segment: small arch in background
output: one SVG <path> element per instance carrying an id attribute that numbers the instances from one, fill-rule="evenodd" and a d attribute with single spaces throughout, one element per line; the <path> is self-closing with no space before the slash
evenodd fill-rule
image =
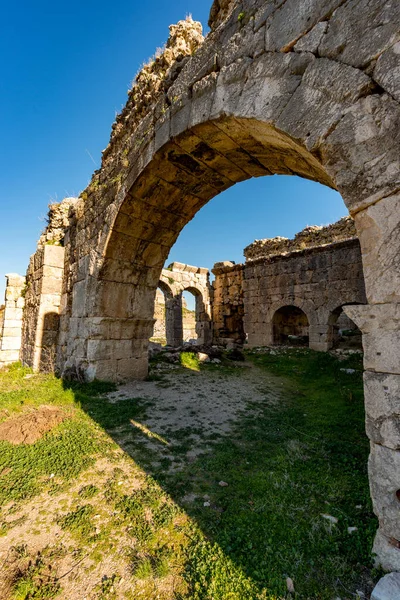
<path id="1" fill-rule="evenodd" d="M 273 319 L 273 343 L 277 345 L 293 345 L 307 347 L 309 346 L 309 321 L 305 312 L 296 306 L 292 305 L 286 305 L 277 310 L 274 314 Z"/>

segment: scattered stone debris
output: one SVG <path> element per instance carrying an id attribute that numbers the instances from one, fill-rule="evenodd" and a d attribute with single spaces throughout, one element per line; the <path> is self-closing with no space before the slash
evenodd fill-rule
<path id="1" fill-rule="evenodd" d="M 227 487 L 229 484 L 226 482 L 221 480 L 219 483 L 219 486 L 222 487 Z"/>
<path id="2" fill-rule="evenodd" d="M 338 519 L 335 517 L 331 515 L 323 513 L 321 513 L 321 516 L 325 519 L 329 521 L 334 524 L 336 524 L 338 523 Z"/>
<path id="3" fill-rule="evenodd" d="M 290 594 L 294 594 L 295 592 L 294 584 L 293 580 L 289 577 L 287 577 L 286 580 L 287 589 Z"/>
<path id="4" fill-rule="evenodd" d="M 400 573 L 396 572 L 391 573 L 387 574 L 382 578 L 379 581 L 372 592 L 371 600 L 400 600 Z"/>

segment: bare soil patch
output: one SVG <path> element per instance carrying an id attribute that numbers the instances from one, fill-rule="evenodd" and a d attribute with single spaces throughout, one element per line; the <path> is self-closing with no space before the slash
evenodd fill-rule
<path id="1" fill-rule="evenodd" d="M 62 422 L 66 417 L 66 413 L 57 407 L 46 406 L 42 406 L 37 409 L 31 410 L 20 415 L 6 420 L 0 424 L 0 441 L 7 441 L 13 444 L 32 444 L 42 437 L 46 433 Z"/>

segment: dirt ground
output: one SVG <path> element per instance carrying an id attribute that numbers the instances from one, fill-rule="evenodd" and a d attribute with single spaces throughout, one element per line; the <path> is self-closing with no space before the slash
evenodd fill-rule
<path id="1" fill-rule="evenodd" d="M 59 408 L 52 406 L 42 406 L 38 409 L 31 409 L 16 417 L 6 419 L 0 425 L 0 440 L 9 442 L 13 444 L 32 444 L 42 437 L 46 433 L 52 429 L 66 418 L 66 414 Z"/>
<path id="2" fill-rule="evenodd" d="M 43 581 L 56 575 L 62 585 L 61 597 L 66 600 L 94 600 L 106 598 L 149 598 L 148 591 L 141 592 L 139 584 L 132 597 L 132 576 L 129 565 L 121 550 L 132 542 L 124 530 L 113 532 L 112 547 L 100 558 L 94 559 L 78 550 L 76 540 L 59 526 L 58 517 L 74 509 L 82 487 L 89 484 L 102 488 L 111 482 L 127 495 L 141 487 L 146 477 L 146 470 L 132 462 L 129 457 L 131 438 L 126 428 L 120 432 L 114 430 L 111 435 L 121 448 L 116 449 L 112 460 L 100 459 L 87 471 L 81 474 L 74 483 L 55 495 L 43 493 L 18 506 L 10 505 L 3 507 L 0 516 L 7 529 L 0 537 L 0 600 L 9 600 L 12 583 L 16 575 L 40 558 L 47 547 L 58 549 L 46 559 L 51 565 L 51 572 L 40 573 Z M 217 367 L 199 372 L 179 369 L 167 365 L 156 372 L 162 381 L 136 382 L 120 386 L 117 391 L 109 394 L 105 400 L 113 404 L 132 398 L 149 400 L 148 417 L 139 422 L 131 421 L 132 432 L 138 429 L 144 434 L 141 438 L 142 454 L 148 454 L 152 467 L 156 468 L 162 459 L 171 458 L 166 468 L 175 471 L 182 468 L 204 452 L 208 452 L 213 438 L 228 435 L 232 427 L 249 408 L 249 400 L 253 411 L 261 410 L 262 403 L 278 403 L 284 384 L 281 379 L 261 373 L 258 369 L 245 365 L 236 366 L 229 375 Z M 30 443 L 63 419 L 63 411 L 53 407 L 42 407 L 0 425 L 1 438 L 17 443 Z M 100 529 L 110 516 L 106 499 L 97 502 L 94 519 Z M 155 591 L 154 598 L 173 598 L 178 584 L 171 580 L 171 590 Z M 183 438 L 187 446 L 185 453 L 174 459 L 171 448 Z M 113 585 L 108 585 L 116 571 L 121 578 Z M 104 588 L 111 589 L 109 596 L 104 594 Z M 186 502 L 195 501 L 188 495 Z"/>

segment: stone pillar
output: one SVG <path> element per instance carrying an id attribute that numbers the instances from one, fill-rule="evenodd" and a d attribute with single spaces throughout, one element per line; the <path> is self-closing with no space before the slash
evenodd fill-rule
<path id="1" fill-rule="evenodd" d="M 59 321 L 62 287 L 64 267 L 64 248 L 58 245 L 43 244 L 31 259 L 27 274 L 26 303 L 23 328 L 23 345 L 20 359 L 35 370 L 54 371 L 55 367 L 59 330 Z"/>
<path id="2" fill-rule="evenodd" d="M 400 236 L 400 194 L 384 199 L 356 214 L 355 219 L 361 244 L 368 305 L 345 306 L 344 311 L 356 324 L 363 333 L 366 428 L 371 447 L 369 462 L 369 480 L 374 511 L 380 522 L 373 549 L 377 556 L 377 563 L 387 570 L 400 571 Z"/>
<path id="3" fill-rule="evenodd" d="M 329 343 L 330 335 L 330 326 L 327 324 L 317 324 L 313 325 L 309 324 L 309 348 L 313 350 L 320 351 L 328 351 L 330 347 L 330 341 Z"/>
<path id="4" fill-rule="evenodd" d="M 23 312 L 25 301 L 23 296 L 23 292 L 25 288 L 25 277 L 15 274 L 8 274 L 6 277 L 7 285 L 6 283 L 5 301 L 4 318 L 2 328 L 0 332 L 0 368 L 7 365 L 20 360 L 20 354 L 22 334 Z"/>
<path id="5" fill-rule="evenodd" d="M 183 334 L 182 311 L 182 295 L 180 294 L 173 296 L 165 295 L 165 307 L 166 329 L 166 335 L 167 345 L 175 347 L 181 346 L 183 343 Z"/>

